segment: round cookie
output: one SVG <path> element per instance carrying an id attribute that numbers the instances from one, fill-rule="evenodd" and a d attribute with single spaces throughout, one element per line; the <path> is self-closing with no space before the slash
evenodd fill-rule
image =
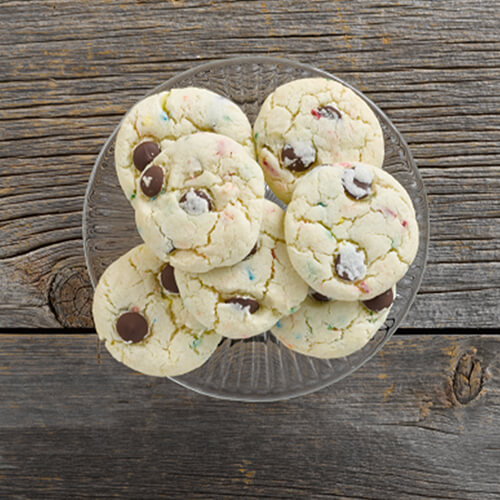
<path id="1" fill-rule="evenodd" d="M 376 116 L 367 104 L 355 93 L 338 82 L 324 78 L 310 78 L 292 81 L 279 87 L 267 97 L 262 106 L 254 125 L 254 138 L 256 143 L 258 159 L 264 171 L 267 182 L 275 194 L 285 203 L 289 202 L 297 181 L 308 171 L 317 165 L 328 164 L 344 161 L 361 161 L 380 167 L 384 158 L 384 143 L 382 130 Z"/>
<path id="2" fill-rule="evenodd" d="M 149 96 L 137 103 L 124 118 L 118 133 L 115 146 L 115 166 L 120 184 L 126 196 L 133 204 L 136 196 L 136 180 L 147 165 L 170 143 L 183 136 L 202 131 L 212 131 L 232 138 L 243 146 L 249 155 L 255 157 L 251 126 L 245 114 L 235 103 L 209 90 L 191 87 L 171 90 Z"/>
<path id="3" fill-rule="evenodd" d="M 395 292 L 395 288 L 387 291 L 375 302 L 369 302 L 368 306 L 359 301 L 337 301 L 319 297 L 313 291 L 296 312 L 278 321 L 271 331 L 275 336 L 289 348 L 302 354 L 319 358 L 336 358 L 347 356 L 360 349 L 369 341 L 382 325 L 386 319 L 390 310 Z"/>
<path id="4" fill-rule="evenodd" d="M 106 269 L 95 290 L 93 305 L 93 314 L 98 337 L 104 341 L 107 349 L 116 360 L 139 372 L 154 376 L 177 376 L 195 369 L 203 364 L 215 350 L 221 338 L 218 334 L 205 328 L 185 309 L 177 289 L 172 267 L 158 260 L 144 244 L 134 248 L 114 262 Z"/>
<path id="5" fill-rule="evenodd" d="M 319 166 L 301 179 L 294 191 L 292 201 L 288 206 L 285 221 L 285 233 L 290 259 L 298 274 L 314 289 L 324 295 L 337 300 L 365 300 L 375 297 L 393 286 L 407 271 L 416 254 L 418 243 L 418 227 L 411 199 L 403 187 L 389 174 L 383 170 L 366 164 L 345 162 L 331 166 Z"/>
<path id="6" fill-rule="evenodd" d="M 231 267 L 221 268 L 203 274 L 185 273 L 176 268 L 175 273 L 181 296 L 187 309 L 201 322 L 224 336 L 232 338 L 247 338 L 261 333 L 273 326 L 280 317 L 293 311 L 305 299 L 308 288 L 292 268 L 288 257 L 283 232 L 283 224 L 284 212 L 279 206 L 265 199 L 262 227 L 258 242 L 245 260 Z"/>
<path id="7" fill-rule="evenodd" d="M 174 267 L 194 272 L 205 272 L 215 267 L 232 265 L 242 260 L 249 252 L 257 241 L 262 215 L 262 205 L 265 189 L 263 174 L 258 164 L 248 155 L 243 147 L 228 137 L 210 133 L 198 133 L 183 137 L 168 146 L 143 172 L 137 180 L 137 196 L 135 206 L 136 224 L 143 240 L 160 259 L 170 261 Z"/>

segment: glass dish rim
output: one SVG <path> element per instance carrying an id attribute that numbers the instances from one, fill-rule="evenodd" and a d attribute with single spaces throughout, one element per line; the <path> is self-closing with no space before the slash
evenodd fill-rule
<path id="1" fill-rule="evenodd" d="M 175 75 L 159 84 L 139 98 L 129 109 L 139 101 L 150 95 L 160 92 L 163 87 L 168 86 L 173 87 L 177 81 L 185 79 L 201 71 L 206 71 L 215 67 L 228 66 L 241 63 L 246 64 L 273 64 L 289 66 L 311 72 L 340 83 L 351 90 L 373 108 L 385 120 L 385 124 L 398 139 L 412 167 L 424 201 L 423 212 L 423 218 L 426 222 L 425 232 L 423 233 L 424 247 L 419 249 L 422 253 L 422 271 L 415 283 L 413 294 L 408 303 L 405 311 L 399 321 L 400 325 L 405 318 L 414 302 L 421 285 L 427 263 L 430 235 L 430 226 L 428 200 L 424 183 L 407 142 L 388 116 L 373 101 L 360 91 L 340 78 L 326 71 L 309 64 L 302 63 L 286 58 L 267 56 L 239 56 L 219 59 L 196 65 Z M 292 390 L 285 396 L 274 394 L 258 396 L 258 398 L 243 394 L 233 395 L 216 394 L 202 388 L 192 386 L 176 377 L 166 377 L 181 386 L 197 393 L 214 398 L 239 402 L 260 403 L 283 401 L 316 392 L 338 382 L 351 374 L 367 363 L 390 339 L 397 329 L 393 325 L 392 330 L 366 358 L 361 363 L 354 365 L 348 370 L 337 377 L 324 381 L 313 386 Z M 87 216 L 89 209 L 90 192 L 99 166 L 105 153 L 110 145 L 115 139 L 125 115 L 124 115 L 102 146 L 92 168 L 86 187 L 82 215 L 82 239 L 85 261 L 91 284 L 94 289 L 96 285 L 91 271 L 89 253 L 87 249 Z M 423 230 L 419 225 L 419 231 Z"/>

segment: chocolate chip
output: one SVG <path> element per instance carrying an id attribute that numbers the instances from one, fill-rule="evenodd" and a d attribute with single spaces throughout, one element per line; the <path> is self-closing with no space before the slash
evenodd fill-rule
<path id="1" fill-rule="evenodd" d="M 283 164 L 288 170 L 295 171 L 304 171 L 308 169 L 315 161 L 316 153 L 310 148 L 304 152 L 307 154 L 300 156 L 302 155 L 297 154 L 296 149 L 287 143 L 283 148 L 281 154 L 281 159 Z"/>
<path id="2" fill-rule="evenodd" d="M 342 119 L 341 118 L 341 114 L 339 110 L 334 107 L 330 105 L 326 105 L 317 109 L 318 114 L 322 117 L 332 120 Z"/>
<path id="3" fill-rule="evenodd" d="M 309 295 L 317 301 L 322 302 L 327 302 L 331 300 L 330 298 L 319 293 L 315 291 L 311 290 Z"/>
<path id="4" fill-rule="evenodd" d="M 183 194 L 179 201 L 179 204 L 183 210 L 192 215 L 199 215 L 213 210 L 213 204 L 211 199 L 209 195 L 205 192 L 201 190 L 191 190 Z"/>
<path id="5" fill-rule="evenodd" d="M 351 281 L 348 274 L 345 270 L 340 270 L 341 258 L 340 254 L 336 256 L 335 263 L 335 269 L 338 276 L 342 279 L 347 281 Z"/>
<path id="6" fill-rule="evenodd" d="M 145 141 L 140 144 L 134 149 L 133 154 L 133 162 L 135 166 L 138 170 L 142 172 L 147 165 L 160 153 L 160 148 L 158 144 L 152 141 Z"/>
<path id="7" fill-rule="evenodd" d="M 174 272 L 174 268 L 170 264 L 166 264 L 163 269 L 160 276 L 160 280 L 162 285 L 164 289 L 171 293 L 178 294 L 179 290 L 176 282 Z"/>
<path id="8" fill-rule="evenodd" d="M 249 258 L 257 252 L 258 248 L 258 242 L 257 242 L 249 253 L 244 259 L 245 260 L 249 259 Z"/>
<path id="9" fill-rule="evenodd" d="M 260 305 L 256 300 L 250 298 L 244 297 L 234 297 L 230 298 L 225 301 L 226 303 L 235 304 L 239 305 L 242 309 L 248 308 L 248 311 L 252 314 L 254 313 L 259 309 Z"/>
<path id="10" fill-rule="evenodd" d="M 136 343 L 144 339 L 148 332 L 148 325 L 146 319 L 140 314 L 136 312 L 128 312 L 121 315 L 116 322 L 116 329 L 121 338 L 127 342 Z"/>
<path id="11" fill-rule="evenodd" d="M 345 170 L 342 179 L 343 186 L 346 194 L 356 200 L 360 200 L 365 198 L 372 193 L 373 174 L 363 166 L 358 165 L 354 168 L 349 168 Z"/>
<path id="12" fill-rule="evenodd" d="M 155 196 L 161 191 L 163 184 L 164 176 L 163 169 L 156 165 L 152 165 L 145 170 L 141 177 L 140 186 L 143 193 L 150 198 Z"/>
<path id="13" fill-rule="evenodd" d="M 378 312 L 388 307 L 393 303 L 394 297 L 393 291 L 394 290 L 390 289 L 385 292 L 369 300 L 363 301 L 363 304 L 369 309 L 374 312 Z"/>

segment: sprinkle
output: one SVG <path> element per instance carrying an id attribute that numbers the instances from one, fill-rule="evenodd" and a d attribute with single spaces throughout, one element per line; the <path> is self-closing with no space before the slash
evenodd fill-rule
<path id="1" fill-rule="evenodd" d="M 405 220 L 402 221 L 402 226 L 405 228 L 407 228 L 408 224 L 409 223 Z"/>
<path id="2" fill-rule="evenodd" d="M 139 307 L 138 306 L 134 306 L 132 309 L 132 313 L 133 312 L 137 313 L 139 311 Z"/>
<path id="3" fill-rule="evenodd" d="M 228 115 L 224 115 L 223 118 L 225 121 L 232 122 L 232 120 Z"/>
<path id="4" fill-rule="evenodd" d="M 257 140 L 259 134 L 256 132 L 254 135 L 254 140 Z"/>
<path id="5" fill-rule="evenodd" d="M 252 272 L 252 270 L 248 267 L 247 266 L 246 270 L 248 274 L 250 281 L 251 281 L 255 280 L 255 276 Z"/>
<path id="6" fill-rule="evenodd" d="M 158 198 L 157 197 L 156 195 L 152 197 L 151 200 L 154 201 Z"/>
<path id="7" fill-rule="evenodd" d="M 326 205 L 322 202 L 318 202 L 317 205 L 322 207 L 326 207 Z"/>
<path id="8" fill-rule="evenodd" d="M 160 114 L 161 119 L 164 121 L 168 121 L 169 119 L 169 118 L 166 112 L 164 111 L 163 110 Z"/>
<path id="9" fill-rule="evenodd" d="M 200 344 L 202 340 L 201 338 L 196 338 L 190 345 L 190 346 L 192 349 L 196 349 Z"/>
<path id="10" fill-rule="evenodd" d="M 295 312 L 297 309 L 297 307 L 292 307 L 289 311 L 290 314 Z"/>
<path id="11" fill-rule="evenodd" d="M 328 330 L 333 330 L 337 331 L 338 329 L 332 325 L 330 323 L 328 326 Z"/>
<path id="12" fill-rule="evenodd" d="M 136 194 L 135 192 L 130 195 L 130 199 L 133 200 L 136 198 Z"/>
<path id="13" fill-rule="evenodd" d="M 156 320 L 158 319 L 154 318 L 153 323 L 154 324 L 158 321 Z"/>
<path id="14" fill-rule="evenodd" d="M 370 292 L 370 288 L 368 286 L 365 281 L 363 281 L 357 285 L 359 289 L 365 293 L 369 293 Z"/>
<path id="15" fill-rule="evenodd" d="M 337 223 L 340 224 L 341 224 L 346 220 L 342 217 L 341 216 Z"/>
<path id="16" fill-rule="evenodd" d="M 387 207 L 382 207 L 384 208 L 377 210 L 385 216 L 391 215 L 394 219 L 395 218 L 397 217 L 397 213 Z"/>
<path id="17" fill-rule="evenodd" d="M 310 275 L 314 276 L 316 273 L 315 268 L 312 262 L 308 262 L 307 265 L 308 270 Z"/>
<path id="18" fill-rule="evenodd" d="M 278 328 L 282 328 L 282 325 L 281 321 L 279 321 L 276 323 L 276 327 Z"/>
<path id="19" fill-rule="evenodd" d="M 311 114 L 315 119 L 319 120 L 321 118 L 321 114 L 315 109 L 313 109 L 311 110 Z"/>

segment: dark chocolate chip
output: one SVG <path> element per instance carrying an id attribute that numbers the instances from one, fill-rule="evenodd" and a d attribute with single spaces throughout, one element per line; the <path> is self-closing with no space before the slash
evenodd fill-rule
<path id="1" fill-rule="evenodd" d="M 213 211 L 213 204 L 211 199 L 209 195 L 205 192 L 201 190 L 191 190 L 183 194 L 179 201 L 179 204 L 183 204 L 187 202 L 187 197 L 188 193 L 194 194 L 199 198 L 206 201 L 208 205 L 208 211 Z M 181 207 L 188 213 L 195 215 L 202 213 L 195 210 L 185 209 L 188 207 Z"/>
<path id="2" fill-rule="evenodd" d="M 314 158 L 312 161 L 304 163 L 304 159 L 297 155 L 294 148 L 290 145 L 286 144 L 283 148 L 281 154 L 281 159 L 283 163 L 288 170 L 295 171 L 306 171 L 314 162 Z"/>
<path id="3" fill-rule="evenodd" d="M 140 313 L 134 312 L 128 312 L 121 315 L 116 322 L 116 329 L 121 338 L 127 342 L 136 343 L 142 341 L 148 333 L 148 325 L 146 320 Z"/>
<path id="4" fill-rule="evenodd" d="M 240 305 L 243 308 L 248 308 L 249 312 L 252 314 L 256 312 L 259 309 L 260 305 L 256 300 L 250 298 L 244 297 L 232 297 L 224 301 L 227 303 Z"/>
<path id="5" fill-rule="evenodd" d="M 160 278 L 161 283 L 165 290 L 171 293 L 178 294 L 179 290 L 175 279 L 174 272 L 174 268 L 170 264 L 166 264 L 163 269 L 161 273 Z"/>
<path id="6" fill-rule="evenodd" d="M 354 281 L 350 279 L 348 274 L 346 271 L 342 272 L 339 271 L 339 267 L 341 260 L 341 256 L 339 253 L 336 257 L 335 262 L 335 269 L 338 276 L 342 279 L 346 281 Z"/>
<path id="7" fill-rule="evenodd" d="M 134 149 L 133 154 L 133 162 L 135 166 L 138 170 L 142 172 L 147 165 L 160 153 L 160 148 L 158 144 L 152 141 L 145 141 L 140 144 Z"/>
<path id="8" fill-rule="evenodd" d="M 334 107 L 330 105 L 326 105 L 317 109 L 317 111 L 321 117 L 328 118 L 326 119 L 334 120 L 341 119 L 341 114 L 339 110 Z"/>
<path id="9" fill-rule="evenodd" d="M 152 165 L 146 169 L 142 175 L 140 183 L 141 189 L 144 194 L 150 198 L 155 196 L 161 191 L 163 184 L 164 176 L 163 169 L 156 165 Z"/>
<path id="10" fill-rule="evenodd" d="M 244 259 L 245 260 L 249 259 L 249 258 L 257 252 L 258 248 L 258 242 L 257 242 L 249 253 Z"/>
<path id="11" fill-rule="evenodd" d="M 330 298 L 319 293 L 311 290 L 309 295 L 317 301 L 322 302 L 327 302 L 331 300 Z"/>
<path id="12" fill-rule="evenodd" d="M 366 183 L 361 181 L 354 177 L 351 182 L 360 189 L 362 190 L 362 193 L 356 192 L 351 191 L 352 187 L 345 180 L 343 177 L 343 184 L 344 190 L 348 196 L 356 200 L 360 200 L 365 198 L 371 194 L 372 183 Z"/>
<path id="13" fill-rule="evenodd" d="M 369 309 L 374 312 L 378 312 L 388 307 L 393 303 L 394 297 L 393 291 L 394 290 L 390 289 L 385 292 L 369 300 L 363 301 L 363 304 Z"/>

